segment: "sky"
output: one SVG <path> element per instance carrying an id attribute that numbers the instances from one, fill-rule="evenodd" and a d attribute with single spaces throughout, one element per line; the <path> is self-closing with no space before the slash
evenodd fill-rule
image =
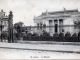
<path id="1" fill-rule="evenodd" d="M 46 12 L 46 10 L 50 12 L 55 11 L 59 11 L 63 10 L 63 7 L 67 9 L 66 10 L 74 9 L 78 9 L 80 12 L 80 0 L 0 0 L 0 10 L 2 10 L 3 9 L 6 13 L 6 15 L 10 15 L 9 14 L 10 9 L 13 13 L 13 23 L 20 22 L 20 21 L 24 23 L 24 25 L 28 26 L 32 25 L 33 27 L 34 23 L 34 19 L 33 21 L 34 15 L 36 17 L 42 14 L 42 12 Z"/>

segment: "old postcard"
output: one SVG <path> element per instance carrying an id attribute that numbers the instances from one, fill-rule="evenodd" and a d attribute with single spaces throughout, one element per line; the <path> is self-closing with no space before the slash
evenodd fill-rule
<path id="1" fill-rule="evenodd" d="M 80 0 L 0 0 L 0 59 L 19 59 L 80 59 Z"/>

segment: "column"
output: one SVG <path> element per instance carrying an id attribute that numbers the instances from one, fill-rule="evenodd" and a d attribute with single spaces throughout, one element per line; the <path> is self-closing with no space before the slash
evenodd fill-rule
<path id="1" fill-rule="evenodd" d="M 54 30 L 55 27 L 54 26 L 55 26 L 54 21 L 53 19 L 53 27 L 52 26 L 53 30 L 53 35 L 55 33 Z"/>
<path id="2" fill-rule="evenodd" d="M 49 22 L 50 21 L 46 20 L 46 31 L 49 32 Z"/>

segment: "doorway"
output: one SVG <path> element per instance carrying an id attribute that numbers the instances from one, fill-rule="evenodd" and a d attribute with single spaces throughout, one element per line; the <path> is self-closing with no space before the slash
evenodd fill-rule
<path id="1" fill-rule="evenodd" d="M 54 30 L 56 34 L 58 31 L 58 24 L 55 24 L 55 30 Z"/>

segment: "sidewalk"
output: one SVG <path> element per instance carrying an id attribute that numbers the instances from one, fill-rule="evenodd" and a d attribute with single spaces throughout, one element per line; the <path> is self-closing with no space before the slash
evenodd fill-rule
<path id="1" fill-rule="evenodd" d="M 80 45 L 80 42 L 62 42 L 50 41 L 23 41 L 19 40 L 17 43 L 30 44 L 49 44 L 53 45 L 51 44 L 63 45 Z"/>
<path id="2" fill-rule="evenodd" d="M 74 53 L 79 53 L 80 55 L 80 46 L 72 45 L 59 45 L 55 44 L 57 45 L 53 44 L 52 45 L 50 44 L 28 44 L 14 43 L 10 43 L 0 42 L 0 48 L 13 49 L 27 50 L 34 50 L 39 51 L 43 51 L 56 52 L 61 52 Z M 55 41 L 55 43 L 56 43 L 56 42 Z"/>

